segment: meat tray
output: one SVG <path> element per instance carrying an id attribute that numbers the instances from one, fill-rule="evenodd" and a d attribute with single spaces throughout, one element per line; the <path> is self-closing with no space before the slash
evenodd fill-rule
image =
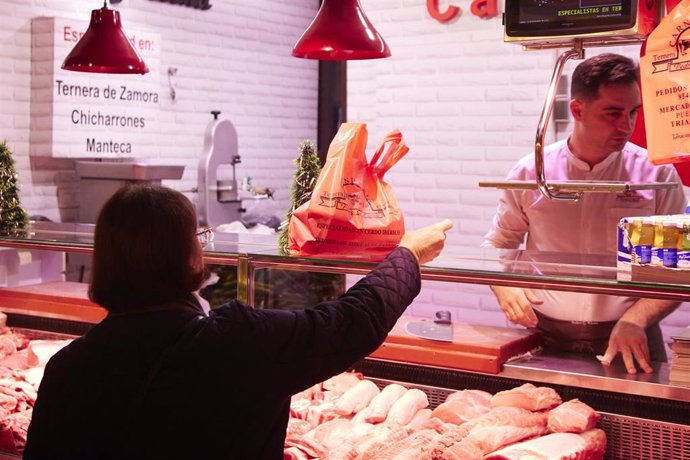
<path id="1" fill-rule="evenodd" d="M 690 459 L 690 426 L 634 417 L 625 416 L 607 412 L 597 411 L 601 417 L 597 426 L 606 432 L 607 446 L 604 460 L 630 460 L 637 459 L 672 460 Z M 449 394 L 458 390 L 433 386 L 413 384 L 379 378 L 364 377 L 376 383 L 381 389 L 392 383 L 399 383 L 408 388 L 418 388 L 426 393 L 429 401 L 429 408 L 433 409 L 443 402 Z"/>

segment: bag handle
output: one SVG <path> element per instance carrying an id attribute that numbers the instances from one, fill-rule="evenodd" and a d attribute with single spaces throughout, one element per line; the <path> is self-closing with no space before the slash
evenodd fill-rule
<path id="1" fill-rule="evenodd" d="M 402 138 L 402 133 L 397 129 L 387 134 L 382 141 L 368 165 L 368 167 L 372 168 L 380 178 L 405 155 L 409 150 Z M 379 161 L 387 142 L 391 144 L 389 146 L 380 162 Z"/>

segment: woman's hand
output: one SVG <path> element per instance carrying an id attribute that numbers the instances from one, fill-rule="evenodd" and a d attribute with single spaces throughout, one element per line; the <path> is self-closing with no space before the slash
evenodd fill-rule
<path id="1" fill-rule="evenodd" d="M 405 247 L 411 251 L 416 257 L 420 265 L 427 263 L 436 258 L 442 250 L 445 244 L 446 232 L 451 229 L 453 225 L 450 220 L 446 219 L 435 224 L 405 233 L 400 241 L 399 246 Z"/>

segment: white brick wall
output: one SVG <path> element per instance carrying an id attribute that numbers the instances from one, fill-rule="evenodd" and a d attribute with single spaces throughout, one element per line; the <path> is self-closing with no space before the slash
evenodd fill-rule
<path id="1" fill-rule="evenodd" d="M 408 228 L 418 227 L 448 216 L 457 223 L 449 240 L 452 251 L 479 244 L 494 212 L 498 191 L 476 187 L 479 180 L 500 180 L 517 159 L 532 149 L 537 123 L 557 53 L 553 51 L 523 52 L 519 46 L 503 43 L 500 17 L 481 19 L 470 14 L 470 0 L 452 2 L 464 10 L 460 18 L 444 25 L 430 18 L 422 0 L 360 0 L 367 14 L 392 49 L 391 59 L 348 62 L 348 119 L 368 123 L 371 150 L 390 129 L 400 128 L 412 150 L 387 176 L 405 212 Z M 268 0 L 260 4 L 239 0 L 214 0 L 212 10 L 204 11 L 147 0 L 129 0 L 114 6 L 121 12 L 124 25 L 161 34 L 161 89 L 160 134 L 150 140 L 161 146 L 160 158 L 143 159 L 186 165 L 183 179 L 166 184 L 186 192 L 195 187 L 204 130 L 216 109 L 236 125 L 242 162 L 237 169 L 238 177 L 253 176 L 255 185 L 273 187 L 280 204 L 286 206 L 296 150 L 302 138 L 316 139 L 317 62 L 290 57 L 291 47 L 315 15 L 317 0 Z M 78 214 L 77 179 L 72 160 L 29 157 L 31 17 L 57 16 L 87 20 L 98 1 L 0 0 L 0 64 L 0 136 L 12 148 L 22 187 L 21 200 L 29 212 L 62 221 L 74 221 Z M 497 325 L 506 323 L 487 287 L 463 284 L 428 283 L 409 313 L 426 316 L 439 307 L 452 309 L 456 319 Z M 664 323 L 666 327 L 688 326 L 690 310 L 686 305 Z M 167 67 L 176 67 L 177 100 L 167 97 Z M 612 50 L 636 56 L 635 46 Z"/>
<path id="2" fill-rule="evenodd" d="M 287 208 L 288 190 L 298 146 L 304 138 L 316 140 L 317 62 L 290 57 L 291 47 L 313 18 L 318 5 L 314 0 L 296 0 L 289 2 L 270 0 L 257 5 L 241 0 L 216 0 L 208 11 L 146 0 L 130 0 L 110 7 L 120 11 L 124 28 L 130 27 L 161 34 L 160 95 L 159 133 L 148 140 L 161 146 L 159 158 L 136 158 L 141 161 L 185 165 L 184 177 L 179 181 L 166 181 L 167 185 L 188 192 L 191 199 L 196 197 L 191 191 L 197 184 L 197 165 L 202 151 L 204 130 L 211 119 L 210 110 L 220 110 L 237 128 L 242 163 L 237 167 L 237 177 L 252 176 L 254 185 L 274 188 L 281 207 Z M 31 215 L 40 214 L 56 221 L 73 221 L 78 214 L 78 183 L 72 160 L 29 157 L 29 124 L 31 88 L 31 18 L 41 16 L 54 16 L 88 21 L 91 11 L 103 5 L 93 1 L 0 0 L 0 10 L 3 20 L 0 37 L 0 138 L 5 139 L 13 152 L 22 188 L 20 198 Z M 169 96 L 167 70 L 176 66 L 176 101 Z"/>
<path id="3" fill-rule="evenodd" d="M 447 217 L 456 224 L 448 240 L 450 253 L 462 253 L 464 247 L 477 247 L 491 223 L 499 192 L 492 189 L 478 188 L 477 183 L 484 180 L 502 180 L 516 160 L 533 150 L 535 134 L 558 51 L 523 51 L 520 46 L 503 43 L 501 17 L 482 19 L 471 15 L 468 0 L 451 2 L 463 9 L 462 15 L 453 22 L 442 24 L 431 18 L 426 11 L 425 3 L 402 0 L 360 0 L 365 12 L 389 45 L 393 56 L 389 59 L 348 62 L 348 120 L 368 123 L 371 150 L 390 129 L 400 128 L 411 152 L 387 174 L 405 215 L 407 228 L 415 228 Z M 407 312 L 413 315 L 430 316 L 440 307 L 450 309 L 457 320 L 499 325 L 508 325 L 488 287 L 462 284 L 426 283 L 422 294 Z M 685 304 L 662 323 L 666 332 L 677 327 L 690 325 L 690 306 Z M 617 52 L 637 58 L 639 46 L 587 50 L 587 56 L 606 51 Z M 568 61 L 564 73 L 568 76 L 579 61 Z M 551 123 L 548 142 L 555 140 L 555 126 Z M 561 126 L 557 137 L 568 135 Z M 476 249 L 467 249 L 468 254 L 477 253 Z"/>

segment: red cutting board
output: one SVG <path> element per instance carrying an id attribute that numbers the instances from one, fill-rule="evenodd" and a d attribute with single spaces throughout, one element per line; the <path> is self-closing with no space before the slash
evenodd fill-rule
<path id="1" fill-rule="evenodd" d="M 453 342 L 441 342 L 413 336 L 405 332 L 405 326 L 408 322 L 431 321 L 420 318 L 403 317 L 397 323 L 382 346 L 369 356 L 379 359 L 480 372 L 496 374 L 500 372 L 502 365 L 510 358 L 530 351 L 542 345 L 541 334 L 524 329 L 453 323 Z"/>
<path id="2" fill-rule="evenodd" d="M 93 323 L 99 323 L 107 314 L 107 310 L 95 304 L 88 299 L 88 284 L 66 281 L 59 281 L 26 286 L 7 288 L 0 288 L 0 311 L 7 313 L 15 313 L 53 318 Z"/>

